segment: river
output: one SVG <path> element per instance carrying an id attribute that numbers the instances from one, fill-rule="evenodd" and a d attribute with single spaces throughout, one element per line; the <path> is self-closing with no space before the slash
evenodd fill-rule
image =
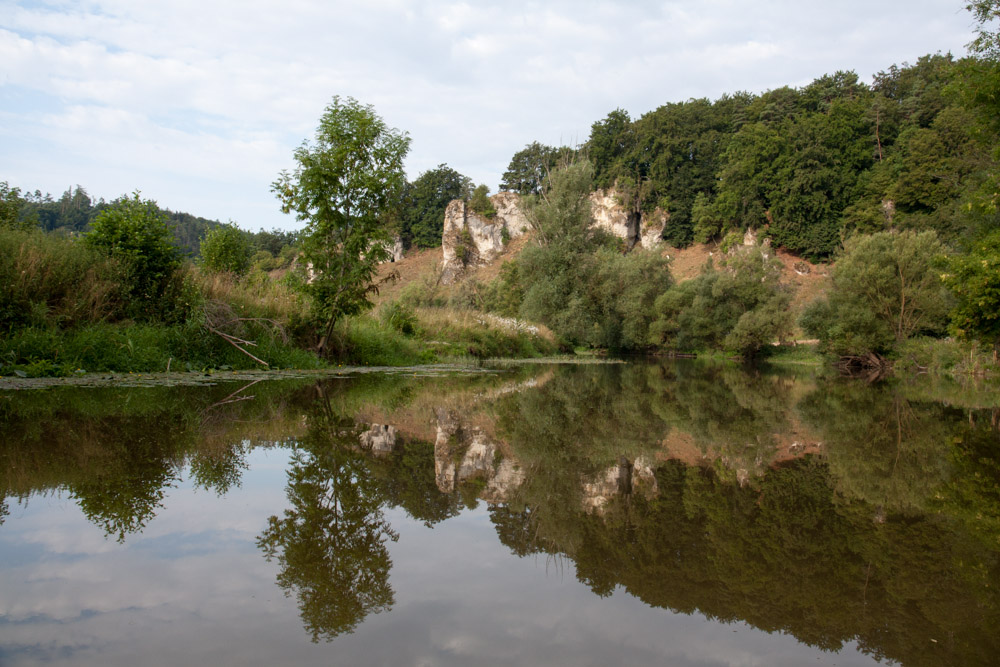
<path id="1" fill-rule="evenodd" d="M 1000 662 L 1000 402 L 996 388 L 921 377 L 871 384 L 836 377 L 818 369 L 753 369 L 685 361 L 424 369 L 175 387 L 58 388 L 0 392 L 0 665 L 329 665 L 994 665 Z"/>

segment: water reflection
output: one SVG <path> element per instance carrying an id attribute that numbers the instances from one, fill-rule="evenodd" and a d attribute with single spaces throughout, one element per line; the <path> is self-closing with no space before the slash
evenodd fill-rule
<path id="1" fill-rule="evenodd" d="M 297 600 L 303 622 L 313 641 L 332 638 L 353 630 L 366 615 L 388 610 L 395 600 L 388 579 L 392 563 L 385 543 L 398 539 L 381 510 L 386 500 L 377 481 L 370 476 L 358 446 L 358 430 L 353 418 L 334 413 L 322 387 L 317 387 L 318 398 L 309 411 L 307 433 L 294 447 L 288 473 L 287 493 L 291 506 L 282 517 L 271 516 L 258 544 L 268 560 L 276 559 L 280 565 L 277 584 Z"/>
<path id="2" fill-rule="evenodd" d="M 511 554 L 565 557 L 587 588 L 604 598 L 621 589 L 653 607 L 783 633 L 827 652 L 854 646 L 874 658 L 908 665 L 993 664 L 1000 649 L 994 630 L 1000 626 L 1000 439 L 991 398 L 934 400 L 907 384 L 872 385 L 694 365 L 627 364 L 544 368 L 462 377 L 369 376 L 289 385 L 263 383 L 233 393 L 233 388 L 124 391 L 96 396 L 84 390 L 0 399 L 2 489 L 8 504 L 55 490 L 68 490 L 89 520 L 111 539 L 126 542 L 153 522 L 169 491 L 187 473 L 199 486 L 223 497 L 239 486 L 254 449 L 283 447 L 292 454 L 285 475 L 286 509 L 275 508 L 256 544 L 277 569 L 277 585 L 294 599 L 307 634 L 314 642 L 343 636 L 396 604 L 392 552 L 399 534 L 386 515 L 394 507 L 430 528 L 484 504 L 499 543 Z"/>

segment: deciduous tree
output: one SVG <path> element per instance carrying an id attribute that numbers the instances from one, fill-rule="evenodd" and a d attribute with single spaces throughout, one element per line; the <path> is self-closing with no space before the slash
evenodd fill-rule
<path id="1" fill-rule="evenodd" d="M 313 298 L 313 314 L 320 328 L 317 352 L 325 355 L 336 323 L 343 316 L 357 314 L 373 306 L 370 297 L 377 289 L 374 278 L 378 264 L 390 258 L 389 235 L 385 222 L 398 205 L 405 182 L 403 163 L 410 141 L 407 134 L 389 127 L 370 105 L 364 105 L 353 99 L 336 96 L 320 119 L 314 143 L 305 142 L 293 152 L 297 165 L 293 171 L 283 170 L 271 188 L 281 202 L 283 211 L 306 223 L 302 244 L 304 258 L 313 273 L 303 289 Z"/>

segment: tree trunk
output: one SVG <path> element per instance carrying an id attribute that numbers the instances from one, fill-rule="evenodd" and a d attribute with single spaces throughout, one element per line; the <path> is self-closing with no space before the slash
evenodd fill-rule
<path id="1" fill-rule="evenodd" d="M 317 355 L 321 358 L 326 358 L 328 351 L 329 341 L 332 335 L 337 319 L 336 317 L 331 317 L 321 336 L 316 348 Z"/>

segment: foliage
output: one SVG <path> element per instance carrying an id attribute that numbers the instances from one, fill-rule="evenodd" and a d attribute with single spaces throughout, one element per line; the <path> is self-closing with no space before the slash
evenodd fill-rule
<path id="1" fill-rule="evenodd" d="M 37 225 L 46 231 L 67 235 L 81 234 L 86 232 L 99 213 L 109 206 L 103 199 L 94 200 L 83 186 L 77 185 L 68 189 L 57 199 L 50 194 L 38 191 L 24 193 L 21 220 L 31 225 Z M 220 225 L 219 221 L 211 220 L 185 213 L 162 209 L 168 220 L 174 245 L 186 256 L 197 256 L 200 240 L 208 231 Z"/>
<path id="2" fill-rule="evenodd" d="M 84 322 L 101 320 L 113 316 L 120 308 L 122 288 L 118 282 L 119 272 L 117 263 L 91 248 L 72 240 L 43 233 L 39 230 L 29 231 L 0 229 L 0 332 L 8 333 L 23 327 L 74 326 Z"/>
<path id="3" fill-rule="evenodd" d="M 280 255 L 287 248 L 295 246 L 298 242 L 300 234 L 298 231 L 289 231 L 276 228 L 268 231 L 262 228 L 258 231 L 249 233 L 252 245 L 255 251 L 265 251 L 274 256 Z"/>
<path id="4" fill-rule="evenodd" d="M 851 355 L 887 352 L 896 344 L 918 333 L 940 333 L 943 329 L 950 303 L 936 266 L 944 250 L 935 233 L 905 231 L 900 233 L 882 232 L 868 236 L 857 236 L 849 239 L 833 270 L 832 287 L 826 300 L 812 304 L 804 313 L 801 323 L 806 332 L 819 338 L 826 350 Z"/>
<path id="5" fill-rule="evenodd" d="M 321 355 L 325 354 L 336 323 L 341 317 L 359 313 L 372 307 L 371 295 L 378 287 L 373 283 L 377 265 L 389 258 L 389 236 L 384 223 L 399 201 L 405 182 L 403 160 L 409 148 L 409 136 L 387 126 L 371 106 L 364 106 L 352 98 L 335 97 L 321 118 L 313 146 L 305 141 L 294 153 L 297 166 L 293 172 L 283 171 L 272 185 L 285 213 L 294 213 L 306 226 L 302 243 L 304 261 L 310 266 L 311 278 L 302 288 L 312 299 L 313 316 L 320 328 L 317 349 Z"/>
<path id="6" fill-rule="evenodd" d="M 16 187 L 11 187 L 8 182 L 2 181 L 0 184 L 0 230 L 7 229 L 17 229 L 30 227 L 30 221 L 26 219 L 22 216 L 22 210 L 25 204 L 25 200 L 21 195 L 20 189 Z"/>
<path id="7" fill-rule="evenodd" d="M 508 317 L 516 317 L 521 303 L 523 302 L 525 289 L 521 279 L 520 268 L 520 263 L 515 261 L 506 261 L 501 265 L 499 274 L 496 278 L 484 287 L 482 295 L 484 310 Z"/>
<path id="8" fill-rule="evenodd" d="M 489 189 L 484 183 L 474 188 L 469 199 L 469 209 L 474 212 L 488 219 L 492 219 L 496 216 L 496 212 L 489 198 Z"/>
<path id="9" fill-rule="evenodd" d="M 100 250 L 116 261 L 122 272 L 119 282 L 126 287 L 129 301 L 127 311 L 130 316 L 144 320 L 165 319 L 185 314 L 173 312 L 187 305 L 178 301 L 182 289 L 175 279 L 175 274 L 181 263 L 179 250 L 171 243 L 171 234 L 165 215 L 152 200 L 142 200 L 138 191 L 131 196 L 124 196 L 115 200 L 97 215 L 84 239 L 88 246 Z"/>
<path id="10" fill-rule="evenodd" d="M 779 260 L 768 256 L 760 246 L 736 246 L 722 259 L 720 269 L 716 270 L 711 264 L 696 278 L 680 284 L 660 296 L 653 307 L 657 318 L 649 328 L 650 343 L 666 345 L 683 352 L 706 350 L 730 350 L 746 356 L 753 355 L 774 341 L 786 339 L 791 330 L 788 290 L 780 283 L 781 264 Z"/>
<path id="11" fill-rule="evenodd" d="M 561 159 L 568 160 L 572 153 L 571 149 L 564 147 L 559 149 L 535 142 L 533 142 L 514 154 L 508 167 L 504 173 L 499 187 L 501 191 L 508 191 L 517 193 L 521 195 L 537 195 L 541 193 L 546 178 Z"/>
<path id="12" fill-rule="evenodd" d="M 951 314 L 951 324 L 956 334 L 964 338 L 979 339 L 991 344 L 995 350 L 1000 348 L 1000 230 L 996 230 L 976 242 L 968 254 L 957 256 L 951 259 L 944 281 L 958 300 Z"/>
<path id="13" fill-rule="evenodd" d="M 295 595 L 303 622 L 313 641 L 331 640 L 341 634 L 351 632 L 368 614 L 386 611 L 395 603 L 388 575 L 392 564 L 386 543 L 399 539 L 382 512 L 383 498 L 377 481 L 369 474 L 363 456 L 356 450 L 357 434 L 354 416 L 339 417 L 327 405 L 311 410 L 308 435 L 293 455 L 286 488 L 290 506 L 281 517 L 272 516 L 257 542 L 268 561 L 277 560 L 280 567 L 276 583 L 290 595 Z"/>
<path id="14" fill-rule="evenodd" d="M 227 272 L 237 276 L 244 276 L 250 270 L 252 246 L 247 233 L 230 223 L 209 230 L 201 241 L 200 252 L 202 263 L 209 270 L 215 272 Z"/>
<path id="15" fill-rule="evenodd" d="M 414 246 L 424 248 L 437 247 L 441 245 L 445 210 L 451 201 L 457 199 L 467 200 L 472 195 L 472 180 L 445 164 L 441 164 L 434 169 L 424 172 L 412 183 L 407 185 L 406 198 L 406 208 L 404 212 L 401 237 L 406 247 Z"/>
<path id="16" fill-rule="evenodd" d="M 489 290 L 488 304 L 504 313 L 513 313 L 518 302 L 517 312 L 522 318 L 544 323 L 560 336 L 573 343 L 617 349 L 640 349 L 647 346 L 647 332 L 652 316 L 652 303 L 670 284 L 669 261 L 656 252 L 636 251 L 623 256 L 615 243 L 591 227 L 591 214 L 588 196 L 593 172 L 590 162 L 582 161 L 552 172 L 541 195 L 527 200 L 526 215 L 540 243 L 526 249 L 519 257 L 515 268 L 507 269 Z"/>
<path id="17" fill-rule="evenodd" d="M 634 120 L 620 108 L 593 124 L 585 150 L 595 168 L 594 188 L 614 188 L 626 211 L 647 213 L 659 208 L 669 213 L 663 236 L 671 244 L 682 247 L 694 241 L 705 242 L 729 229 L 763 229 L 776 245 L 817 260 L 832 257 L 843 239 L 856 231 L 871 233 L 893 228 L 935 229 L 943 239 L 956 239 L 979 225 L 965 205 L 972 200 L 993 217 L 997 214 L 995 180 L 990 176 L 999 125 L 992 110 L 1000 80 L 996 57 L 996 34 L 991 27 L 981 29 L 975 58 L 955 62 L 949 54 L 924 55 L 914 64 L 894 65 L 876 75 L 871 86 L 861 83 L 855 73 L 842 71 L 822 76 L 801 89 L 782 87 L 757 96 L 745 93 L 667 104 Z M 984 0 L 977 16 L 986 21 L 995 3 Z M 977 129 L 974 113 L 984 118 Z"/>
<path id="18" fill-rule="evenodd" d="M 417 318 L 415 314 L 411 308 L 397 301 L 394 301 L 382 307 L 380 316 L 383 323 L 405 335 L 412 335 L 416 333 Z"/>
<path id="19" fill-rule="evenodd" d="M 59 329 L 32 327 L 21 329 L 0 340 L 0 356 L 6 373 L 19 369 L 30 376 L 70 376 L 78 371 L 139 373 L 223 368 L 240 370 L 261 368 L 257 363 L 202 327 L 200 322 L 190 321 L 176 325 L 148 324 L 119 325 L 106 323 L 85 324 L 71 329 Z M 243 336 L 256 342 L 252 353 L 268 362 L 271 368 L 316 368 L 322 366 L 311 352 L 297 347 L 265 324 L 250 322 L 239 328 Z"/>

